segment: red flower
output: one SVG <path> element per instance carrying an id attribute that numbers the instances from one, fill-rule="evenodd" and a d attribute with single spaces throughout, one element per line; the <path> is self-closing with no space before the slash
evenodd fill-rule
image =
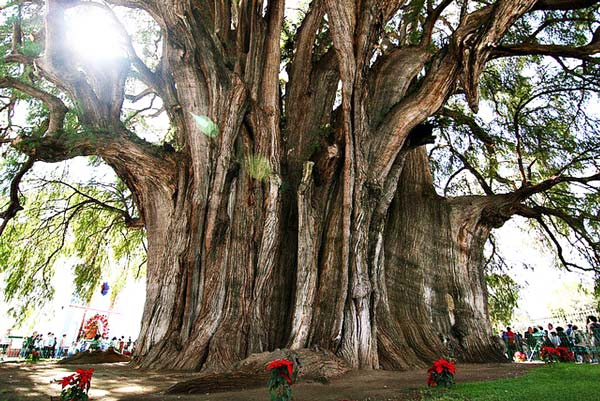
<path id="1" fill-rule="evenodd" d="M 60 381 L 62 388 L 64 388 L 69 385 L 70 385 L 73 380 L 75 375 L 68 375 L 70 376 L 63 377 Z"/>
<path id="2" fill-rule="evenodd" d="M 453 383 L 453 377 L 456 371 L 455 364 L 447 360 L 441 358 L 433 363 L 431 367 L 427 371 L 428 375 L 427 379 L 427 383 L 430 387 L 434 387 L 441 383 L 447 385 Z"/>
<path id="3" fill-rule="evenodd" d="M 455 374 L 456 370 L 455 366 L 453 366 L 455 365 L 450 363 L 448 366 L 448 371 L 453 375 Z"/>
<path id="4" fill-rule="evenodd" d="M 87 386 L 89 386 L 94 369 L 92 368 L 88 370 L 78 369 L 76 371 L 76 375 L 77 373 L 79 379 L 79 383 L 78 386 L 83 389 Z"/>
<path id="5" fill-rule="evenodd" d="M 291 376 L 293 371 L 293 362 L 289 361 L 285 359 L 280 359 L 282 360 L 275 360 L 271 362 L 268 366 L 266 370 L 269 371 L 273 369 L 277 369 L 281 370 L 281 368 L 283 368 L 287 369 L 288 375 L 289 376 Z"/>

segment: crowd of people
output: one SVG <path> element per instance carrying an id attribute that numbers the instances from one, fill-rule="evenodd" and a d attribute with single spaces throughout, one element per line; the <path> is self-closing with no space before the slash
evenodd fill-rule
<path id="1" fill-rule="evenodd" d="M 572 352 L 576 362 L 600 363 L 600 324 L 595 316 L 589 315 L 586 319 L 585 327 L 580 327 L 572 323 L 566 324 L 566 328 L 548 323 L 546 329 L 542 326 L 530 326 L 524 333 L 512 331 L 511 326 L 502 331 L 501 336 L 506 347 L 507 356 L 512 359 L 515 353 L 524 353 L 528 360 L 540 359 L 541 355 L 541 351 L 543 347 L 550 347 L 554 348 L 563 347 Z"/>
<path id="2" fill-rule="evenodd" d="M 65 357 L 89 350 L 101 350 L 105 351 L 111 348 L 120 353 L 126 355 L 132 355 L 135 350 L 136 342 L 132 340 L 130 335 L 126 340 L 125 336 L 108 338 L 108 336 L 103 336 L 97 335 L 91 340 L 80 339 L 76 341 L 68 341 L 67 334 L 63 334 L 60 338 L 50 331 L 46 334 L 34 332 L 27 337 L 10 336 L 10 329 L 0 340 L 0 356 L 7 354 L 9 350 L 21 347 L 18 356 L 22 358 L 31 358 L 33 354 L 35 357 L 48 359 L 53 358 L 59 359 Z"/>

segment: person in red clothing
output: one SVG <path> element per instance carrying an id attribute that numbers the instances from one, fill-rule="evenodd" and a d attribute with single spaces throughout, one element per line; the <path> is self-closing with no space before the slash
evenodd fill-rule
<path id="1" fill-rule="evenodd" d="M 517 348 L 516 345 L 516 336 L 514 332 L 512 332 L 511 327 L 507 327 L 506 330 L 506 334 L 508 349 L 508 354 L 509 358 L 512 358 Z"/>

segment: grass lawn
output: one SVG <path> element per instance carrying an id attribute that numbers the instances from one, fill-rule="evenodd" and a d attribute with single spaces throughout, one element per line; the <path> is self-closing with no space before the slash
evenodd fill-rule
<path id="1" fill-rule="evenodd" d="M 448 390 L 442 389 L 425 390 L 422 395 L 423 401 L 507 401 L 542 401 L 559 400 L 582 401 L 600 401 L 600 365 L 578 364 L 557 364 L 542 366 L 521 377 L 513 379 L 506 379 L 484 382 L 460 383 Z M 460 370 L 456 373 L 460 376 Z"/>

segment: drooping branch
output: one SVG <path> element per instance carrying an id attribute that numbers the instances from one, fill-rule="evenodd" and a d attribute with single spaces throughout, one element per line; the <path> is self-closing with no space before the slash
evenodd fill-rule
<path id="1" fill-rule="evenodd" d="M 60 180 L 51 180 L 46 182 L 50 184 L 59 184 L 67 187 L 77 194 L 94 204 L 99 206 L 104 209 L 108 210 L 122 217 L 127 227 L 133 229 L 139 229 L 144 227 L 144 223 L 143 219 L 139 217 L 135 217 L 130 214 L 128 210 L 119 208 L 109 204 L 108 203 L 86 193 L 82 191 L 76 187 L 64 181 Z"/>
<path id="2" fill-rule="evenodd" d="M 472 135 L 486 146 L 486 149 L 493 149 L 495 145 L 495 141 L 493 139 L 481 125 L 476 121 L 474 117 L 466 114 L 461 111 L 449 107 L 445 107 L 439 110 L 438 115 L 450 118 L 456 125 L 463 125 L 469 128 Z"/>
<path id="3" fill-rule="evenodd" d="M 541 227 L 543 231 L 550 240 L 557 252 L 557 255 L 562 265 L 569 271 L 572 269 L 576 269 L 584 271 L 594 271 L 598 272 L 600 270 L 596 267 L 586 267 L 576 263 L 571 262 L 566 258 L 564 254 L 564 250 L 562 245 L 552 229 L 548 225 L 544 220 L 542 215 L 538 215 L 535 219 Z M 524 212 L 525 217 L 532 217 L 528 212 Z"/>

